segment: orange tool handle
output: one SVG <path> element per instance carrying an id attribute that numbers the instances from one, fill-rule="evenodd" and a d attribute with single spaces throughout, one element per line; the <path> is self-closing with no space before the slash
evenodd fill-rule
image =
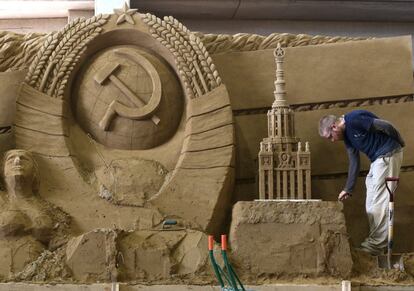
<path id="1" fill-rule="evenodd" d="M 212 251 L 214 248 L 214 237 L 211 235 L 209 235 L 208 238 L 208 247 L 209 251 Z"/>
<path id="2" fill-rule="evenodd" d="M 222 236 L 221 234 L 221 248 L 223 251 L 227 251 L 227 235 L 223 234 Z"/>

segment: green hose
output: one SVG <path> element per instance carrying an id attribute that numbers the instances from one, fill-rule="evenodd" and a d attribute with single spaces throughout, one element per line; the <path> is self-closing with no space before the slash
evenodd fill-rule
<path id="1" fill-rule="evenodd" d="M 237 284 L 234 276 L 234 272 L 233 272 L 229 262 L 228 259 L 227 254 L 225 250 L 222 250 L 222 255 L 224 263 L 229 275 L 231 283 L 232 286 L 235 291 L 240 291 L 237 286 Z M 244 288 L 243 289 L 244 291 Z"/>
<path id="2" fill-rule="evenodd" d="M 214 257 L 213 250 L 210 250 L 209 253 L 210 260 L 214 270 L 216 276 L 219 282 L 221 287 L 223 288 L 224 287 L 224 283 L 219 271 L 219 267 L 216 262 Z"/>

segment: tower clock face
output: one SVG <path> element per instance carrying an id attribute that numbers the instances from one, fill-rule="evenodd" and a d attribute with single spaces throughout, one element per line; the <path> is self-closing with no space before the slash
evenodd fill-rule
<path id="1" fill-rule="evenodd" d="M 149 149 L 162 144 L 174 135 L 182 117 L 183 105 L 183 93 L 179 82 L 173 70 L 156 55 L 135 46 L 113 46 L 100 51 L 91 57 L 82 67 L 78 75 L 74 90 L 74 101 L 72 105 L 76 120 L 86 133 L 90 134 L 97 141 L 111 148 L 128 149 Z"/>

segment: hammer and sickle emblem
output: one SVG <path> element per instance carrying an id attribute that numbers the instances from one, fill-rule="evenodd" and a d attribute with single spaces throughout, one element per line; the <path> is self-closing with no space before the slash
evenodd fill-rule
<path id="1" fill-rule="evenodd" d="M 123 58 L 124 57 L 134 62 L 143 68 L 151 78 L 153 91 L 150 99 L 147 104 L 138 96 L 133 92 L 113 73 L 122 66 L 118 63 L 111 63 L 105 66 L 94 76 L 94 80 L 100 85 L 103 85 L 107 80 L 117 87 L 136 107 L 129 107 L 114 99 L 109 105 L 104 115 L 98 124 L 104 131 L 108 131 L 112 120 L 118 115 L 122 117 L 137 120 L 142 120 L 150 118 L 155 125 L 158 125 L 160 121 L 159 117 L 153 114 L 157 109 L 160 103 L 162 94 L 161 81 L 156 70 L 150 62 L 143 56 L 123 50 L 117 50 L 113 52 Z"/>

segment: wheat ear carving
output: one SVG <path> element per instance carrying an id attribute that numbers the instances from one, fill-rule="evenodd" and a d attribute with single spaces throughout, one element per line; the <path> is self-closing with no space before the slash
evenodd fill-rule
<path id="1" fill-rule="evenodd" d="M 81 56 L 85 52 L 87 44 L 99 34 L 102 30 L 101 26 L 107 22 L 109 15 L 98 15 L 88 19 L 79 18 L 66 25 L 62 31 L 52 34 L 48 37 L 36 56 L 30 68 L 26 80 L 28 84 L 42 92 L 47 92 L 48 95 L 59 98 L 63 98 L 66 86 L 70 75 Z"/>
<path id="2" fill-rule="evenodd" d="M 182 24 L 177 20 L 170 16 L 166 17 L 162 20 L 154 15 L 148 13 L 143 16 L 143 21 L 150 27 L 150 31 L 154 38 L 158 40 L 162 44 L 169 49 L 174 56 L 179 73 L 184 82 L 187 92 L 191 98 L 201 96 L 215 88 L 221 84 L 221 80 L 215 67 L 208 53 L 200 39 L 194 35 Z"/>

